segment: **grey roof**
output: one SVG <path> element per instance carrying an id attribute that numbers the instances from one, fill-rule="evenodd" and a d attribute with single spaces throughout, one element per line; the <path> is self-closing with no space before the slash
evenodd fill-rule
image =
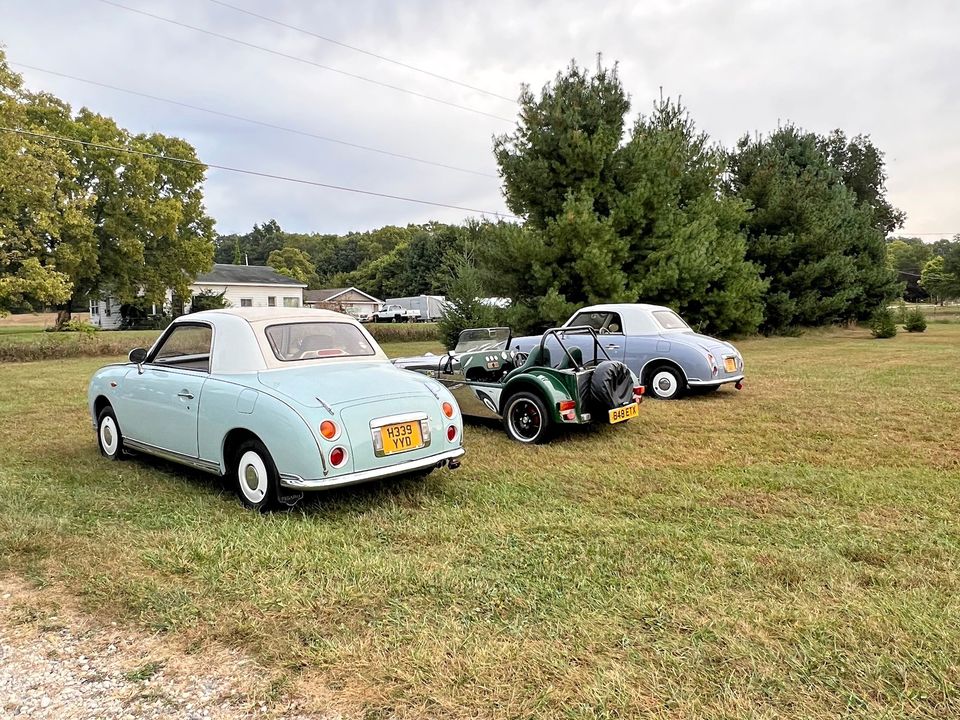
<path id="1" fill-rule="evenodd" d="M 211 271 L 200 275 L 195 279 L 194 283 L 221 284 L 236 284 L 241 283 L 267 285 L 279 285 L 297 287 L 306 287 L 306 285 L 292 278 L 279 273 L 271 267 L 225 264 L 214 264 Z"/>
<path id="2" fill-rule="evenodd" d="M 365 292 L 355 287 L 349 287 L 347 288 L 333 288 L 314 290 L 309 290 L 304 292 L 305 301 L 314 302 L 325 302 L 347 292 L 352 291 L 356 292 L 370 299 L 370 302 L 380 303 L 381 301 Z"/>

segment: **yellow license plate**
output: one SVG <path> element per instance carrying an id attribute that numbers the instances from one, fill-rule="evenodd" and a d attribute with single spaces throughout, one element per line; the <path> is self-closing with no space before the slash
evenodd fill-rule
<path id="1" fill-rule="evenodd" d="M 419 448 L 423 445 L 421 430 L 419 420 L 410 422 L 398 423 L 384 426 L 380 428 L 380 432 L 383 449 L 383 454 L 388 455 L 403 452 Z"/>
<path id="2" fill-rule="evenodd" d="M 725 371 L 731 373 L 737 371 L 736 362 L 735 358 L 729 357 L 724 359 Z"/>
<path id="3" fill-rule="evenodd" d="M 609 422 L 613 424 L 625 421 L 632 418 L 638 417 L 639 411 L 639 404 L 635 402 L 631 404 L 623 407 L 612 409 L 608 411 L 609 417 Z"/>

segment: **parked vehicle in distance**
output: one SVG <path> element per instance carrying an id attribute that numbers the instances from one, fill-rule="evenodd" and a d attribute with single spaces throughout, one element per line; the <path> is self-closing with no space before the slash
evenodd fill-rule
<path id="1" fill-rule="evenodd" d="M 461 413 L 452 394 L 437 380 L 395 368 L 367 330 L 346 315 L 325 310 L 290 308 L 246 308 L 199 312 L 176 319 L 149 349 L 131 350 L 129 362 L 107 366 L 95 372 L 88 389 L 88 404 L 102 455 L 116 461 L 129 451 L 148 453 L 229 478 L 244 504 L 260 510 L 281 501 L 292 505 L 306 491 L 325 489 L 404 474 L 424 473 L 441 466 L 457 469 L 463 454 Z"/>
<path id="2" fill-rule="evenodd" d="M 356 307 L 347 307 L 343 312 L 353 318 L 361 322 L 370 322 L 372 318 L 372 315 L 370 311 Z"/>
<path id="3" fill-rule="evenodd" d="M 447 303 L 444 296 L 430 295 L 420 295 L 416 296 L 397 298 L 389 298 L 385 300 L 385 304 L 392 304 L 399 305 L 411 311 L 417 311 L 419 314 L 415 321 L 426 322 L 434 322 L 440 319 L 447 305 Z"/>
<path id="4" fill-rule="evenodd" d="M 556 427 L 600 422 L 614 424 L 636 417 L 643 392 L 632 372 L 622 363 L 608 358 L 601 341 L 590 326 L 548 331 L 528 353 L 510 350 L 511 333 L 508 327 L 463 330 L 460 334 L 456 348 L 445 355 L 429 355 L 394 360 L 396 366 L 423 372 L 444 384 L 456 398 L 464 415 L 501 420 L 509 437 L 519 442 L 530 444 L 546 442 Z M 557 363 L 553 365 L 548 340 L 558 348 Z M 583 342 L 573 345 L 573 338 Z"/>
<path id="5" fill-rule="evenodd" d="M 739 391 L 744 379 L 744 361 L 739 351 L 731 344 L 712 337 L 694 332 L 680 316 L 668 307 L 645 304 L 606 304 L 586 307 L 575 313 L 562 327 L 589 326 L 601 337 L 604 349 L 612 358 L 624 362 L 638 377 L 649 395 L 662 399 L 677 399 L 688 393 L 703 393 L 715 391 L 725 384 L 733 384 Z M 541 341 L 540 335 L 515 339 L 511 346 L 515 350 L 528 352 Z M 571 337 L 570 342 L 582 346 L 583 338 Z"/>
<path id="6" fill-rule="evenodd" d="M 420 320 L 420 310 L 411 310 L 395 303 L 383 305 L 376 311 L 372 315 L 374 322 L 416 322 Z"/>

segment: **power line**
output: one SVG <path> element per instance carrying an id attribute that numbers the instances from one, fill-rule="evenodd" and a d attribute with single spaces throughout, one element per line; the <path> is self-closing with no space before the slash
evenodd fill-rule
<path id="1" fill-rule="evenodd" d="M 309 59 L 293 55 L 203 28 L 192 25 L 115 2 L 111 0 L 98 0 L 103 4 L 155 19 L 163 22 L 264 52 L 373 84 L 451 107 L 492 118 L 506 122 L 513 122 L 512 119 L 398 86 L 322 64 Z"/>
<path id="2" fill-rule="evenodd" d="M 248 123 L 362 150 L 461 172 L 485 177 L 496 178 L 497 176 L 493 174 L 420 158 L 334 138 L 301 130 L 290 128 L 213 109 L 194 105 L 179 101 L 96 81 L 27 64 L 10 61 L 10 65 L 28 69 L 71 80 L 165 103 Z"/>
<path id="3" fill-rule="evenodd" d="M 212 3 L 235 11 L 315 38 L 401 67 L 493 97 L 513 103 L 517 102 L 515 98 L 508 97 L 416 66 L 354 46 L 300 27 L 233 5 L 222 0 L 207 0 Z"/>
<path id="4" fill-rule="evenodd" d="M 341 191 L 426 205 L 520 220 L 518 216 L 499 212 L 468 207 L 360 189 L 270 173 L 199 161 L 119 147 L 43 133 L 0 126 L 0 131 L 13 133 L 21 135 L 76 144 L 84 146 L 147 157 L 190 165 L 216 169 L 236 173 Z"/>

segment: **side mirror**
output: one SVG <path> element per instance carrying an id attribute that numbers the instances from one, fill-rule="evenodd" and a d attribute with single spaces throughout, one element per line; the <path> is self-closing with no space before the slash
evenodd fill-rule
<path id="1" fill-rule="evenodd" d="M 137 364 L 138 368 L 138 372 L 143 373 L 142 366 L 147 357 L 147 350 L 143 348 L 136 348 L 131 350 L 128 356 L 129 362 Z"/>

